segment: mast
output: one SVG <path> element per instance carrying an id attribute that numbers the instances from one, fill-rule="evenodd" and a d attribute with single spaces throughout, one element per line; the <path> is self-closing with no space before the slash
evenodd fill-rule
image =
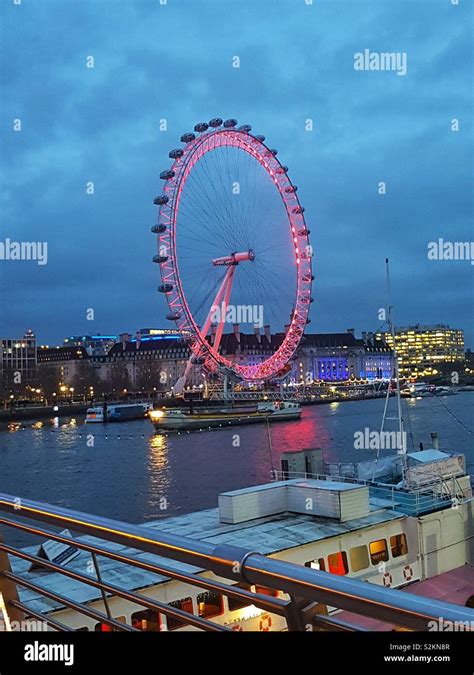
<path id="1" fill-rule="evenodd" d="M 397 418 L 391 418 L 387 417 L 388 404 L 390 393 L 390 387 L 388 388 L 385 403 L 383 416 L 381 426 L 381 433 L 384 431 L 385 421 L 389 419 L 394 419 L 398 421 L 399 436 L 401 444 L 397 451 L 398 454 L 403 455 L 403 467 L 406 468 L 406 454 L 407 450 L 406 446 L 402 411 L 401 406 L 400 380 L 398 358 L 396 346 L 393 305 L 391 303 L 391 294 L 389 264 L 389 259 L 385 258 L 386 270 L 387 295 L 388 303 L 388 314 L 387 321 L 392 337 L 392 347 L 396 382 L 397 404 Z M 379 459 L 379 451 L 376 458 Z"/>

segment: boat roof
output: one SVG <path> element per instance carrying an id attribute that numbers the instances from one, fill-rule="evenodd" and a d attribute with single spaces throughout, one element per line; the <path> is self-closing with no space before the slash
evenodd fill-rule
<path id="1" fill-rule="evenodd" d="M 415 582 L 398 590 L 405 591 L 416 595 L 436 600 L 443 601 L 460 606 L 465 606 L 467 599 L 474 594 L 474 567 L 468 563 L 459 567 L 422 581 Z M 370 631 L 393 631 L 393 625 L 349 612 L 343 611 L 337 614 L 337 618 Z"/>
<path id="2" fill-rule="evenodd" d="M 371 512 L 365 517 L 344 522 L 327 518 L 286 512 L 237 524 L 224 524 L 219 521 L 219 509 L 215 508 L 147 522 L 142 527 L 187 537 L 216 545 L 226 543 L 245 548 L 265 555 L 269 555 L 361 529 L 407 517 L 403 513 L 387 508 L 382 500 L 371 500 Z M 100 591 L 61 574 L 42 571 L 28 572 L 30 562 L 11 556 L 12 571 L 34 581 L 40 586 L 82 603 L 86 603 L 100 598 Z M 102 557 L 99 562 L 102 579 L 130 590 L 136 590 L 166 582 L 170 578 Z M 89 536 L 80 536 L 78 540 L 87 543 L 91 543 L 141 561 L 171 566 L 179 570 L 197 574 L 205 570 L 190 565 Z M 20 599 L 34 610 L 41 612 L 47 612 L 62 608 L 60 603 L 42 596 L 35 591 L 20 588 Z M 80 550 L 79 554 L 67 564 L 67 568 L 83 573 L 92 557 L 87 551 Z M 38 544 L 22 549 L 36 555 L 39 548 Z"/>
<path id="3" fill-rule="evenodd" d="M 420 451 L 410 453 L 406 453 L 409 458 L 421 463 L 431 462 L 434 461 L 448 459 L 452 457 L 452 455 L 433 448 Z"/>

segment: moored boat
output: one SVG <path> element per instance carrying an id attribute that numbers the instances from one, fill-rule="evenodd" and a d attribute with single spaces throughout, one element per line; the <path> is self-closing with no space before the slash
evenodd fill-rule
<path id="1" fill-rule="evenodd" d="M 123 404 L 105 404 L 89 408 L 86 413 L 85 423 L 98 423 L 111 422 L 128 421 L 138 419 L 144 419 L 152 408 L 152 403 L 125 403 Z"/>
<path id="2" fill-rule="evenodd" d="M 254 423 L 299 420 L 301 416 L 301 407 L 299 403 L 284 401 L 279 402 L 262 402 L 253 407 L 201 409 L 190 411 L 178 409 L 166 409 L 150 411 L 150 418 L 157 431 L 183 431 L 216 428 Z"/>

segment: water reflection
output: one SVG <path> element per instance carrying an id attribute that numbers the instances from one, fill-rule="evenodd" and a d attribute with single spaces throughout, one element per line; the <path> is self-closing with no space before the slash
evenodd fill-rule
<path id="1" fill-rule="evenodd" d="M 272 465 L 279 470 L 282 452 L 321 447 L 327 462 L 360 461 L 373 458 L 374 452 L 354 450 L 354 433 L 367 427 L 379 430 L 385 401 L 381 399 L 304 407 L 301 421 L 234 427 L 229 429 L 177 435 L 154 434 L 149 421 L 102 425 L 84 425 L 83 418 L 49 418 L 38 424 L 34 421 L 4 425 L 0 434 L 0 491 L 48 502 L 131 522 L 140 522 L 217 506 L 218 493 L 269 481 Z M 409 450 L 418 449 L 420 441 L 430 448 L 430 431 L 439 431 L 440 447 L 465 453 L 468 467 L 474 472 L 471 436 L 436 399 L 406 399 L 402 404 L 409 437 Z M 450 398 L 449 408 L 469 427 L 473 396 L 467 393 Z"/>

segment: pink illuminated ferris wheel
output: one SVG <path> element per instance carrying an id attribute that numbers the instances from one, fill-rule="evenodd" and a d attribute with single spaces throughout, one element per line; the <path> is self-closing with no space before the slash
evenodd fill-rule
<path id="1" fill-rule="evenodd" d="M 169 306 L 168 319 L 175 322 L 182 335 L 187 337 L 192 354 L 184 376 L 175 387 L 175 391 L 183 388 L 191 365 L 199 363 L 206 371 L 232 374 L 246 381 L 259 381 L 277 377 L 286 367 L 300 341 L 307 323 L 312 296 L 312 253 L 303 208 L 298 201 L 297 188 L 288 177 L 288 168 L 277 159 L 277 151 L 266 146 L 264 136 L 251 134 L 251 125 L 237 126 L 237 120 L 214 118 L 210 122 L 195 124 L 194 132 L 181 135 L 183 147 L 169 151 L 173 166 L 159 175 L 164 182 L 163 193 L 153 201 L 159 206 L 158 223 L 151 228 L 158 236 L 158 252 L 152 259 L 160 266 L 161 280 L 159 291 L 165 295 Z M 255 332 L 260 340 L 260 328 L 266 328 L 266 333 L 280 333 L 280 339 L 268 352 L 269 358 L 228 356 L 224 334 L 236 330 Z"/>

